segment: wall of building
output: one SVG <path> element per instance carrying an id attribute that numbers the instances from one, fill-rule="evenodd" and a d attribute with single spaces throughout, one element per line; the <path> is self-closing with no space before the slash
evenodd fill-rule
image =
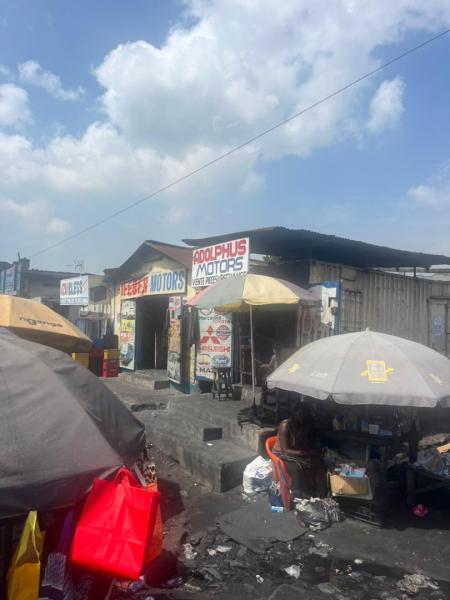
<path id="1" fill-rule="evenodd" d="M 120 282 L 113 285 L 111 293 L 114 296 L 112 301 L 114 317 L 114 331 L 118 336 L 120 329 L 120 305 L 121 301 L 120 288 L 120 283 L 141 277 L 146 274 L 170 270 L 175 270 L 185 268 L 184 266 L 168 258 L 164 257 L 156 261 L 152 261 L 144 262 L 136 268 L 128 273 L 126 277 Z M 189 298 L 196 294 L 190 284 L 191 282 L 191 273 L 190 269 L 186 269 L 186 295 Z"/>
<path id="2" fill-rule="evenodd" d="M 340 332 L 344 333 L 362 330 L 368 327 L 374 330 L 400 336 L 428 345 L 445 354 L 450 355 L 450 328 L 449 317 L 450 295 L 450 283 L 433 281 L 374 270 L 364 270 L 312 261 L 310 268 L 310 284 L 325 281 L 342 281 L 341 301 Z"/>

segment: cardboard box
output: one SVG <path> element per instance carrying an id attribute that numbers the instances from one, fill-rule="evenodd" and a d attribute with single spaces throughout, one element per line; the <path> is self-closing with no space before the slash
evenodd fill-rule
<path id="1" fill-rule="evenodd" d="M 346 477 L 336 474 L 330 474 L 329 478 L 331 493 L 336 496 L 362 496 L 366 497 L 371 494 L 370 479 L 366 476 L 362 478 L 350 477 Z"/>

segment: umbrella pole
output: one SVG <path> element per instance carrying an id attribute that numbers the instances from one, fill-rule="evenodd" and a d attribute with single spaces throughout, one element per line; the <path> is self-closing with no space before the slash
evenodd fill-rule
<path id="1" fill-rule="evenodd" d="M 252 391 L 253 409 L 253 413 L 256 414 L 256 408 L 255 385 L 255 376 L 254 353 L 254 348 L 253 325 L 253 318 L 252 305 L 250 305 L 250 334 L 251 356 L 251 362 L 252 384 Z"/>

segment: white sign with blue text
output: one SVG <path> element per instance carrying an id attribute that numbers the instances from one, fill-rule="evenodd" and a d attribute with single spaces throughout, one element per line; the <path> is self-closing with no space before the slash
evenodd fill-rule
<path id="1" fill-rule="evenodd" d="M 152 271 L 149 278 L 149 288 L 148 295 L 172 294 L 185 293 L 186 289 L 186 272 L 183 268 L 178 270 Z"/>

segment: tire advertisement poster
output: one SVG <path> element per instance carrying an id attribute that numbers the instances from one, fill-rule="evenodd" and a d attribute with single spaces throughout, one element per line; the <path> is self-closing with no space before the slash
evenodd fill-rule
<path id="1" fill-rule="evenodd" d="M 167 372 L 168 378 L 176 383 L 181 383 L 181 358 L 182 354 L 181 337 L 181 320 L 182 300 L 182 296 L 171 296 L 169 299 L 169 319 L 168 342 L 168 349 Z"/>
<path id="2" fill-rule="evenodd" d="M 217 313 L 212 309 L 198 309 L 200 341 L 196 364 L 196 373 L 197 379 L 208 380 L 213 380 L 213 367 L 231 367 L 232 363 L 232 323 L 231 314 L 221 314 Z"/>
<path id="3" fill-rule="evenodd" d="M 136 300 L 121 300 L 120 323 L 119 341 L 120 349 L 120 367 L 127 369 L 134 370 L 135 366 L 135 341 L 136 319 Z"/>

